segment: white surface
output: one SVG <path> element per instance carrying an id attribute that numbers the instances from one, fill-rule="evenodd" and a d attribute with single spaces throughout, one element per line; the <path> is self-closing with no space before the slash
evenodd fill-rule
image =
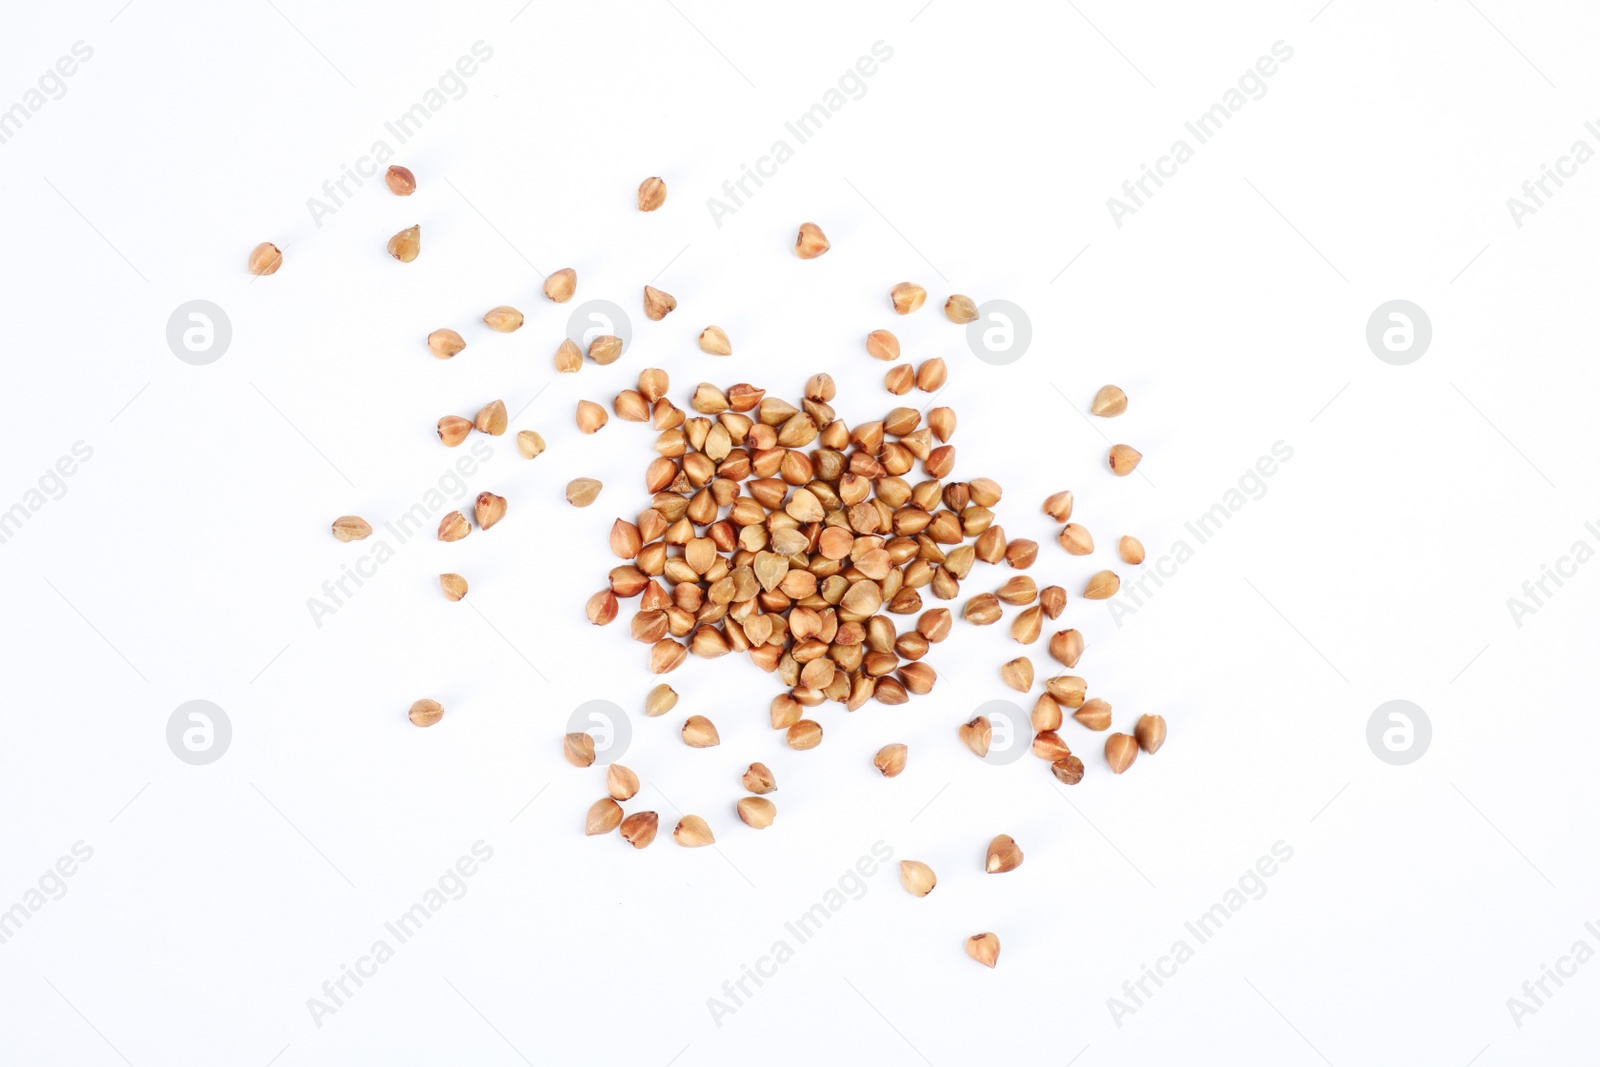
<path id="1" fill-rule="evenodd" d="M 5 1062 L 82 1064 L 923 1063 L 1567 1064 L 1588 1058 L 1600 967 L 1585 965 L 1518 1028 L 1505 1002 L 1589 933 L 1597 893 L 1592 638 L 1600 570 L 1586 566 L 1518 629 L 1505 604 L 1600 519 L 1592 464 L 1594 167 L 1585 168 L 1519 230 L 1504 201 L 1587 133 L 1596 15 L 1579 4 L 1389 4 L 931 5 L 531 4 L 301 3 L 112 2 L 14 11 L 3 41 L 2 107 L 81 39 L 94 54 L 0 152 L 9 429 L 0 507 L 10 507 L 78 440 L 94 454 L 0 551 L 7 590 L 0 907 L 9 907 L 80 840 L 94 853 L 0 950 Z M 593 630 L 580 609 L 605 578 L 610 519 L 638 512 L 652 432 L 616 420 L 591 439 L 571 426 L 577 398 L 607 401 L 648 365 L 668 368 L 680 403 L 697 380 L 752 381 L 791 397 L 814 370 L 837 377 L 846 421 L 876 417 L 892 403 L 860 337 L 880 325 L 898 330 L 910 356 L 949 360 L 960 476 L 1000 479 L 1007 532 L 1042 541 L 1035 577 L 1065 583 L 1089 648 L 1081 669 L 1126 727 L 1145 710 L 1166 715 L 1169 745 L 1116 780 L 1083 729 L 1066 730 L 1092 772 L 1065 800 L 1039 760 L 991 769 L 957 746 L 954 727 L 1000 687 L 1006 635 L 964 627 L 928 658 L 943 674 L 935 694 L 899 708 L 821 709 L 823 747 L 790 753 L 764 722 L 774 682 L 744 662 L 692 660 L 670 679 L 685 699 L 674 716 L 635 720 L 630 754 L 664 832 L 644 853 L 579 833 L 602 777 L 564 764 L 558 739 L 574 706 L 595 697 L 636 709 L 651 681 L 624 622 Z M 509 497 L 509 518 L 459 544 L 412 541 L 320 629 L 305 602 L 364 550 L 327 536 L 335 515 L 388 519 L 420 498 L 453 463 L 431 426 L 499 395 L 550 443 L 532 464 L 504 437 L 470 486 Z M 1294 458 L 1123 627 L 1075 594 L 1130 530 L 1157 556 L 1281 439 Z M 633 308 L 651 277 L 681 303 L 662 324 L 634 316 L 635 344 L 620 363 L 547 382 L 567 311 L 543 300 L 533 265 L 578 268 L 581 292 Z M 318 228 L 304 206 L 479 39 L 494 53 L 400 156 L 421 183 L 409 202 L 372 183 Z M 888 864 L 720 1028 L 706 1006 L 879 841 L 938 870 L 934 895 L 911 899 Z M 1295 53 L 1214 140 L 1119 230 L 1104 204 L 1281 39 Z M 704 204 L 881 39 L 894 57 L 738 214 L 715 226 Z M 466 887 L 320 1028 L 306 1004 L 480 840 L 494 850 Z M 1106 1004 L 1280 840 L 1293 858 L 1135 1014 L 1115 1023 Z M 980 364 L 935 306 L 951 291 L 1015 301 L 1032 316 L 1033 350 L 1007 369 Z M 222 760 L 198 769 L 173 758 L 163 734 L 174 707 L 197 697 L 225 707 L 235 735 Z M 199 296 L 227 309 L 234 345 L 213 366 L 179 363 L 163 340 L 172 308 Z M 1393 297 L 1423 305 L 1436 335 L 1420 362 L 1389 367 L 1365 347 L 1368 314 Z M 1372 709 L 1400 697 L 1427 709 L 1433 747 L 1410 767 L 1380 763 L 1364 740 Z M 754 758 L 776 770 L 778 823 L 759 835 L 733 819 L 739 771 Z M 1064 556 L 1037 501 L 1069 486 L 1100 551 Z M 722 855 L 670 843 L 675 804 L 712 822 Z M 1149 480 L 1109 476 L 1099 429 L 1140 446 Z M 1125 417 L 1092 427 L 1077 414 L 1106 380 L 1133 397 Z M 1028 860 L 1003 878 L 980 873 L 985 841 L 1009 831 Z M 687 711 L 712 715 L 724 744 L 692 752 L 674 734 Z M 835 249 L 809 264 L 788 251 L 797 222 L 822 223 Z M 929 307 L 894 321 L 885 292 L 905 277 L 928 285 Z M 428 358 L 421 337 L 441 324 L 461 329 L 470 347 L 449 364 Z M 389 234 L 420 220 L 425 251 L 410 267 L 382 255 Z M 260 239 L 286 247 L 282 272 L 251 282 L 243 259 Z M 869 756 L 891 739 L 911 744 L 908 772 L 882 781 Z M 996 930 L 1004 949 L 993 973 L 963 956 L 965 936 Z M 520 334 L 492 336 L 476 318 L 499 302 L 529 314 Z M 595 507 L 571 510 L 560 488 L 580 474 L 607 482 Z M 632 191 L 650 173 L 669 182 L 666 209 L 638 214 Z M 732 360 L 702 356 L 692 338 L 715 321 L 735 340 Z M 425 694 L 449 709 L 439 728 L 414 730 L 403 710 Z M 470 577 L 468 604 L 445 603 L 433 583 L 441 569 Z M 980 565 L 963 596 L 1006 577 Z"/>

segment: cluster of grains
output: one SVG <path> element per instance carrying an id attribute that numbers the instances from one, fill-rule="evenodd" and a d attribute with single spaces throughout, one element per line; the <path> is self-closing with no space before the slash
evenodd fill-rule
<path id="1" fill-rule="evenodd" d="M 692 655 L 709 660 L 740 653 L 784 686 L 769 704 L 769 722 L 792 750 L 816 749 L 825 735 L 812 710 L 832 701 L 853 712 L 872 701 L 895 706 L 932 691 L 940 678 L 927 657 L 957 624 L 994 626 L 1014 607 L 1008 635 L 1027 650 L 1044 638 L 1046 654 L 1067 672 L 1077 668 L 1085 643 L 1078 629 L 1046 630 L 1067 608 L 1067 591 L 1018 572 L 984 589 L 982 566 L 1027 572 L 1040 556 L 1036 541 L 1008 537 L 995 514 L 1004 490 L 993 477 L 955 478 L 957 416 L 951 407 L 893 407 L 880 418 L 849 424 L 836 411 L 837 388 L 830 374 L 816 373 L 792 402 L 751 383 L 695 385 L 682 408 L 670 399 L 668 372 L 649 367 L 609 404 L 618 420 L 649 425 L 656 435 L 642 478 L 650 505 L 633 518 L 615 518 L 609 533 L 610 550 L 621 560 L 584 608 L 590 623 L 606 626 L 633 600 L 629 627 L 655 674 L 672 673 Z M 1073 673 L 1044 678 L 1031 714 L 1032 749 L 1061 784 L 1078 784 L 1086 768 L 1059 733 L 1067 712 L 1088 731 L 1109 731 L 1113 709 Z M 659 813 L 623 810 L 641 789 L 637 774 L 615 762 L 606 771 L 607 794 L 587 809 L 584 833 L 617 834 L 636 850 L 654 842 Z M 1105 762 L 1116 775 L 1163 745 L 1167 726 L 1161 716 L 1143 715 L 1132 732 L 1107 734 Z M 750 828 L 767 829 L 776 819 L 774 774 L 758 761 L 745 771 L 735 813 Z M 471 418 L 446 414 L 436 426 L 443 445 L 457 447 L 473 432 L 498 436 L 509 430 L 505 404 L 495 399 Z M 1093 536 L 1072 518 L 1074 493 L 1062 490 L 1043 501 L 1042 511 L 1060 524 L 1057 541 L 1073 557 L 1094 552 Z M 938 358 L 890 369 L 884 385 L 891 395 L 943 389 L 949 370 Z M 990 841 L 982 869 L 996 875 L 1020 868 L 1023 852 L 1003 833 Z M 999 682 L 1024 695 L 1035 690 L 1035 662 L 1025 653 L 999 665 Z M 982 715 L 956 726 L 956 740 L 981 759 L 989 753 L 994 728 Z M 684 745 L 704 749 L 722 743 L 715 724 L 695 713 L 679 725 Z M 927 896 L 938 882 L 931 866 L 911 859 L 900 863 L 902 885 L 915 897 Z M 716 843 L 706 819 L 685 814 L 671 834 L 685 848 Z M 921 309 L 928 293 L 921 285 L 903 281 L 890 289 L 889 304 L 902 317 Z M 597 759 L 592 735 L 578 731 L 562 738 L 566 761 L 586 769 Z M 506 499 L 485 491 L 472 509 L 477 528 L 488 531 L 506 515 Z M 441 327 L 427 336 L 427 348 L 439 359 L 452 359 L 467 347 L 459 332 Z M 1108 384 L 1092 398 L 1091 414 L 1112 419 L 1129 406 L 1124 390 Z M 898 777 L 907 767 L 908 746 L 883 746 L 871 761 L 884 778 Z M 573 416 L 583 434 L 597 433 L 611 418 L 603 404 L 581 399 Z M 803 224 L 794 253 L 815 260 L 832 246 L 816 223 Z M 869 332 L 865 348 L 873 359 L 896 362 L 902 346 L 891 330 Z M 659 322 L 678 308 L 674 296 L 646 285 L 642 302 L 647 319 Z M 542 293 L 557 304 L 573 298 L 577 274 L 569 267 L 547 277 Z M 587 361 L 606 366 L 624 355 L 620 338 L 599 335 L 588 344 Z M 413 225 L 388 241 L 389 255 L 409 263 L 420 253 L 420 228 Z M 968 937 L 967 955 L 992 968 L 1001 948 L 994 932 Z M 263 242 L 249 256 L 250 273 L 270 276 L 283 264 L 280 249 Z M 1104 569 L 1087 579 L 1083 599 L 1107 599 L 1120 589 L 1120 577 Z M 482 318 L 495 332 L 512 333 L 525 324 L 518 309 L 499 305 Z M 575 507 L 589 507 L 603 488 L 595 478 L 569 481 L 565 498 Z M 666 202 L 666 183 L 653 176 L 638 187 L 638 210 L 655 211 Z M 727 334 L 714 324 L 697 334 L 700 350 L 719 357 L 733 354 Z M 1131 474 L 1143 457 L 1129 445 L 1117 444 L 1106 455 L 1113 474 Z M 677 705 L 677 694 L 662 682 L 644 700 L 647 716 L 664 716 Z M 342 516 L 331 527 L 340 541 L 362 540 L 373 531 L 359 516 Z M 474 522 L 455 510 L 438 527 L 441 542 L 468 537 Z M 957 325 L 977 320 L 975 301 L 956 293 L 942 307 Z M 424 698 L 409 709 L 413 724 L 431 727 L 445 715 L 439 702 Z M 554 358 L 559 373 L 580 371 L 586 354 L 564 339 Z M 411 171 L 392 166 L 385 180 L 395 195 L 409 196 L 417 186 Z M 546 450 L 540 434 L 526 428 L 515 435 L 520 455 L 531 460 Z M 457 602 L 468 594 L 466 578 L 448 572 L 437 579 L 444 597 Z M 1117 555 L 1127 565 L 1142 565 L 1145 551 L 1137 538 L 1122 536 Z"/>

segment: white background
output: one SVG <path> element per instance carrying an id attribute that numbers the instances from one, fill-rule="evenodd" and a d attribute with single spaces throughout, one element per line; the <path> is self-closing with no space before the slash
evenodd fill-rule
<path id="1" fill-rule="evenodd" d="M 1 45 L 0 107 L 10 107 L 80 39 L 94 55 L 0 150 L 7 417 L 0 509 L 16 504 L 78 440 L 94 454 L 0 550 L 5 587 L 0 909 L 18 902 L 78 840 L 94 854 L 0 949 L 1 1062 L 62 1064 L 977 1063 L 1523 1064 L 1590 1061 L 1600 966 L 1585 966 L 1518 1027 L 1506 1003 L 1598 921 L 1593 628 L 1600 568 L 1584 567 L 1518 628 L 1505 603 L 1600 520 L 1592 463 L 1595 182 L 1585 168 L 1518 229 L 1504 203 L 1598 118 L 1594 12 L 1574 3 L 963 4 L 487 3 L 109 2 L 14 8 Z M 995 769 L 960 748 L 955 727 L 1001 687 L 1006 634 L 963 626 L 930 656 L 941 684 L 903 707 L 820 708 L 824 745 L 791 753 L 765 722 L 777 682 L 737 658 L 686 663 L 673 715 L 644 719 L 645 648 L 581 615 L 611 565 L 606 529 L 642 507 L 652 431 L 617 420 L 587 439 L 572 426 L 578 398 L 608 402 L 647 365 L 668 369 L 679 404 L 698 381 L 753 382 L 793 399 L 807 374 L 830 371 L 847 423 L 891 407 L 862 335 L 895 328 L 910 359 L 946 358 L 960 477 L 994 476 L 1006 531 L 1042 542 L 1034 577 L 1066 585 L 1089 650 L 1080 669 L 1126 730 L 1145 711 L 1167 717 L 1167 747 L 1113 779 L 1091 733 L 1066 725 L 1090 773 L 1068 791 L 1033 757 Z M 498 397 L 550 446 L 530 464 L 505 436 L 466 490 L 505 494 L 510 517 L 456 545 L 416 539 L 319 627 L 306 602 L 369 549 L 327 535 L 334 516 L 397 517 L 462 455 L 439 447 L 432 425 Z M 1076 594 L 1128 531 L 1161 556 L 1279 440 L 1294 450 L 1267 486 L 1123 625 Z M 562 762 L 567 715 L 591 698 L 634 712 L 628 756 L 664 829 L 645 852 L 580 833 L 604 774 Z M 647 280 L 680 300 L 614 364 L 555 379 L 550 359 L 570 311 L 539 296 L 540 272 L 572 265 L 589 296 L 635 308 Z M 398 156 L 420 180 L 409 201 L 372 182 L 317 226 L 306 206 L 480 39 L 494 54 Z M 720 1027 L 707 1007 L 878 842 L 939 872 L 931 897 L 910 898 L 888 864 Z M 1146 207 L 1116 227 L 1105 204 L 1280 39 L 1294 56 Z M 894 55 L 774 179 L 718 227 L 704 204 L 880 40 Z M 480 839 L 494 855 L 415 938 L 319 1027 L 306 1005 Z M 1178 974 L 1118 1025 L 1107 1005 L 1280 840 L 1294 855 Z M 1008 368 L 982 364 L 936 307 L 951 292 L 1015 301 L 1032 318 L 1032 348 Z M 1380 363 L 1363 338 L 1373 308 L 1400 297 L 1427 310 L 1435 340 L 1412 366 Z M 164 341 L 172 309 L 200 297 L 226 309 L 233 345 L 209 367 L 180 363 Z M 219 703 L 234 731 L 222 760 L 192 768 L 167 749 L 167 718 L 191 698 Z M 1391 698 L 1425 708 L 1434 740 L 1419 762 L 1390 767 L 1367 748 L 1367 718 Z M 734 819 L 739 771 L 758 758 L 777 773 L 777 824 L 759 834 Z M 1038 502 L 1070 487 L 1099 552 L 1068 558 Z M 983 875 L 985 842 L 1012 833 L 1028 857 L 1014 874 Z M 680 850 L 667 833 L 680 811 L 708 819 L 719 848 Z M 1087 400 L 1110 380 L 1133 398 L 1120 420 L 1089 423 Z M 723 745 L 690 751 L 675 736 L 686 712 L 712 716 Z M 1141 448 L 1144 477 L 1112 478 L 1102 433 Z M 813 263 L 790 252 L 800 221 L 819 221 L 835 247 Z M 928 286 L 929 307 L 899 321 L 885 294 L 905 278 Z M 423 256 L 405 267 L 383 255 L 388 235 L 420 221 Z M 244 257 L 262 239 L 287 250 L 277 276 L 251 280 Z M 911 745 L 906 774 L 884 781 L 868 762 L 890 740 Z M 469 340 L 454 361 L 430 359 L 421 338 L 447 324 Z M 476 320 L 500 302 L 528 313 L 519 334 L 493 335 Z M 995 971 L 971 963 L 961 943 L 980 929 L 1002 938 Z M 588 511 L 566 506 L 561 487 L 578 475 L 607 483 Z M 732 359 L 703 356 L 693 337 L 714 321 L 734 338 Z M 669 183 L 665 209 L 639 214 L 633 189 L 652 173 Z M 417 731 L 403 714 L 422 695 L 446 705 L 441 725 Z M 445 569 L 469 576 L 468 601 L 446 603 L 434 580 Z M 997 586 L 1009 572 L 978 565 L 961 596 Z"/>

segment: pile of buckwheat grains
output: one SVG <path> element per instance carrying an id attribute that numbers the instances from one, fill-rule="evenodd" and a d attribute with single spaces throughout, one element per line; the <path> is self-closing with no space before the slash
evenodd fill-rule
<path id="1" fill-rule="evenodd" d="M 692 655 L 710 660 L 741 653 L 783 686 L 767 708 L 771 726 L 793 750 L 815 749 L 825 740 L 819 709 L 832 702 L 853 713 L 872 702 L 894 706 L 931 692 L 940 679 L 928 656 L 959 627 L 999 624 L 1011 608 L 1009 634 L 1023 653 L 995 667 L 998 683 L 1026 696 L 1035 690 L 1037 645 L 1044 636 L 1044 677 L 1031 712 L 1032 750 L 1063 785 L 1079 784 L 1087 770 L 1061 733 L 1068 711 L 1081 728 L 1107 733 L 1113 709 L 1074 671 L 1085 651 L 1077 629 L 1053 629 L 1069 606 L 1067 590 L 1029 577 L 1041 551 L 1034 540 L 1008 538 L 996 515 L 1005 490 L 992 476 L 955 479 L 957 414 L 951 407 L 889 406 L 870 421 L 847 422 L 834 408 L 839 393 L 830 374 L 814 373 L 793 400 L 771 395 L 759 384 L 699 382 L 674 404 L 667 371 L 648 367 L 608 405 L 617 419 L 650 426 L 653 455 L 641 462 L 649 506 L 635 516 L 613 518 L 608 544 L 619 561 L 583 610 L 596 627 L 616 622 L 625 601 L 637 601 L 627 625 L 656 675 L 671 673 Z M 660 820 L 657 811 L 624 812 L 641 787 L 634 771 L 614 762 L 606 769 L 606 794 L 586 812 L 586 835 L 618 834 L 637 850 L 654 842 Z M 883 382 L 890 397 L 941 391 L 949 376 L 944 359 L 901 364 L 901 343 L 892 331 L 878 327 L 864 337 L 867 356 L 892 364 Z M 1163 717 L 1143 714 L 1130 732 L 1106 734 L 1104 764 L 1120 775 L 1166 740 Z M 748 764 L 733 811 L 746 826 L 764 830 L 776 821 L 775 776 L 760 761 Z M 496 398 L 472 416 L 444 415 L 437 432 L 445 447 L 457 447 L 474 432 L 499 437 L 510 430 L 505 404 Z M 507 514 L 507 499 L 485 491 L 475 499 L 472 518 L 453 510 L 439 523 L 438 540 L 452 542 L 493 527 Z M 623 339 L 601 334 L 586 349 L 564 338 L 554 353 L 556 373 L 578 373 L 587 361 L 606 366 L 625 356 Z M 1074 493 L 1063 489 L 1042 501 L 1042 512 L 1061 525 L 1057 543 L 1070 556 L 1093 553 L 1093 535 L 1072 520 Z M 1024 856 L 1012 837 L 1001 833 L 988 845 L 983 871 L 994 875 L 1018 869 Z M 981 715 L 952 727 L 953 739 L 982 759 L 991 750 L 992 724 Z M 922 310 L 928 292 L 909 280 L 887 287 L 888 310 L 905 317 Z M 706 749 L 722 743 L 714 722 L 694 713 L 678 725 L 684 745 Z M 909 859 L 900 863 L 901 884 L 916 898 L 932 892 L 938 880 L 928 864 Z M 715 844 L 706 819 L 685 814 L 671 834 L 685 848 Z M 793 252 L 807 261 L 831 252 L 822 228 L 807 221 L 798 230 Z M 585 769 L 596 762 L 594 738 L 580 731 L 562 738 L 566 761 Z M 388 254 L 408 264 L 421 254 L 421 227 L 411 225 L 388 240 Z M 611 420 L 605 404 L 579 400 L 573 416 L 582 434 L 598 433 Z M 1094 417 L 1115 418 L 1129 406 L 1123 389 L 1107 384 L 1088 406 Z M 439 327 L 425 337 L 433 357 L 450 360 L 467 347 L 458 331 Z M 901 775 L 910 756 L 906 744 L 879 748 L 871 761 L 885 779 Z M 542 295 L 558 304 L 573 299 L 579 278 L 569 267 L 547 276 Z M 645 285 L 641 301 L 648 320 L 661 322 L 678 308 L 673 295 Z M 677 707 L 677 693 L 663 681 L 642 698 L 646 716 L 662 717 Z M 265 241 L 248 256 L 251 274 L 273 275 L 284 262 L 279 248 Z M 734 354 L 725 330 L 708 324 L 696 334 L 700 351 L 721 358 Z M 604 488 L 597 479 L 577 477 L 564 488 L 569 505 L 588 508 Z M 482 316 L 489 329 L 508 334 L 524 326 L 523 312 L 502 304 Z M 1109 599 L 1121 588 L 1118 574 L 1101 569 L 1080 592 L 1085 600 Z M 653 176 L 638 186 L 637 209 L 655 212 L 667 202 L 667 184 Z M 994 968 L 1001 948 L 993 932 L 967 938 L 968 956 Z M 1105 458 L 1112 473 L 1125 477 L 1143 458 L 1131 445 L 1115 444 Z M 977 320 L 978 308 L 968 296 L 952 294 L 942 311 L 957 326 Z M 331 526 L 339 541 L 363 540 L 373 531 L 361 516 L 341 516 Z M 408 718 L 420 728 L 442 721 L 446 709 L 426 697 L 412 705 Z M 523 428 L 514 435 L 520 456 L 532 461 L 546 450 L 540 433 Z M 418 186 L 412 171 L 391 166 L 385 182 L 396 196 L 409 196 Z M 466 577 L 448 572 L 437 577 L 443 596 L 457 602 L 469 595 Z M 1117 541 L 1118 558 L 1132 567 L 1144 563 L 1143 544 L 1126 534 Z"/>

